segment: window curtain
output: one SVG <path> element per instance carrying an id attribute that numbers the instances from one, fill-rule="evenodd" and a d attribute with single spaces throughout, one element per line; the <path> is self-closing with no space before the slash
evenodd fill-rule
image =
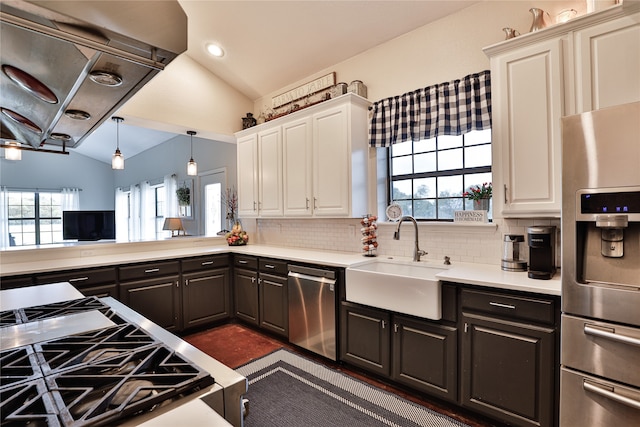
<path id="1" fill-rule="evenodd" d="M 79 210 L 79 195 L 81 190 L 77 188 L 62 188 L 61 193 L 62 197 L 61 198 L 61 207 L 63 211 L 72 211 Z"/>
<path id="2" fill-rule="evenodd" d="M 164 177 L 165 199 L 165 217 L 176 217 L 178 213 L 177 208 L 178 204 L 176 192 L 177 188 L 177 184 L 176 175 L 174 174 L 172 175 L 167 175 Z"/>
<path id="3" fill-rule="evenodd" d="M 0 248 L 6 248 L 10 246 L 9 230 L 8 221 L 9 214 L 8 213 L 8 191 L 6 187 L 1 187 L 0 190 Z"/>
<path id="4" fill-rule="evenodd" d="M 491 104 L 490 71 L 485 71 L 469 75 L 461 79 L 428 87 L 378 101 L 372 107 L 369 132 L 369 144 L 373 147 L 387 147 L 397 143 L 433 138 L 442 135 L 460 135 L 475 130 L 487 129 L 491 127 Z"/>
<path id="5" fill-rule="evenodd" d="M 147 180 L 140 184 L 140 217 L 141 221 L 140 230 L 140 238 L 144 240 L 155 240 L 155 198 L 154 189 Z"/>
<path id="6" fill-rule="evenodd" d="M 129 228 L 130 240 L 136 241 L 141 239 L 141 222 L 140 218 L 141 194 L 139 185 L 135 185 L 131 187 L 130 196 L 130 207 Z"/>
<path id="7" fill-rule="evenodd" d="M 115 194 L 116 229 L 116 241 L 129 241 L 129 220 L 128 215 L 129 211 L 128 200 L 128 193 L 129 192 L 117 187 Z"/>

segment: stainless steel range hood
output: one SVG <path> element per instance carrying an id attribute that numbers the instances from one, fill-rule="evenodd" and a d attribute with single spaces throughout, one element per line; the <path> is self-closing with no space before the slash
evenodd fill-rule
<path id="1" fill-rule="evenodd" d="M 160 0 L 156 1 L 43 1 L 3 0 L 0 6 L 1 29 L 0 40 L 0 55 L 2 68 L 0 75 L 1 138 L 3 142 L 16 141 L 38 148 L 50 145 L 66 148 L 76 147 L 155 75 L 187 48 L 187 17 L 177 1 Z"/>

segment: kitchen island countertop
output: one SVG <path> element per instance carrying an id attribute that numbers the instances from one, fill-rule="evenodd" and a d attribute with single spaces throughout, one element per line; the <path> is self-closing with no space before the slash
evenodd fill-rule
<path id="1" fill-rule="evenodd" d="M 108 243 L 8 251 L 2 251 L 1 258 L 0 275 L 4 277 L 16 275 L 31 274 L 115 265 L 120 265 L 140 262 L 229 253 L 239 253 L 256 256 L 284 259 L 294 262 L 306 263 L 345 268 L 358 264 L 375 260 L 375 258 L 364 258 L 361 253 L 331 251 L 253 244 L 242 246 L 228 246 L 223 238 L 211 238 L 195 237 L 174 239 L 160 242 Z M 438 279 L 451 282 L 559 296 L 561 291 L 560 273 L 558 271 L 551 280 L 537 280 L 528 278 L 526 272 L 509 272 L 501 270 L 498 262 L 494 265 L 457 262 L 453 261 L 450 267 L 437 274 Z"/>

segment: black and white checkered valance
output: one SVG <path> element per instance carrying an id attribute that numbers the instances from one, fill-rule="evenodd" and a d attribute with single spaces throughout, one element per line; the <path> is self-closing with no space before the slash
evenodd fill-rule
<path id="1" fill-rule="evenodd" d="M 429 139 L 441 135 L 460 135 L 475 130 L 487 129 L 491 127 L 491 96 L 490 71 L 485 71 L 469 75 L 462 79 L 423 88 L 398 96 L 387 98 L 377 102 L 372 107 L 369 134 L 369 144 L 374 147 L 387 147 L 393 144 L 411 140 Z"/>

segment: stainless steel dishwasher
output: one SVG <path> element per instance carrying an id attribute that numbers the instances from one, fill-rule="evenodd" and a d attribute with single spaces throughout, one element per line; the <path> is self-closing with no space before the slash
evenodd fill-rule
<path id="1" fill-rule="evenodd" d="M 295 265 L 289 265 L 288 281 L 289 311 L 289 342 L 336 361 L 336 271 Z"/>

